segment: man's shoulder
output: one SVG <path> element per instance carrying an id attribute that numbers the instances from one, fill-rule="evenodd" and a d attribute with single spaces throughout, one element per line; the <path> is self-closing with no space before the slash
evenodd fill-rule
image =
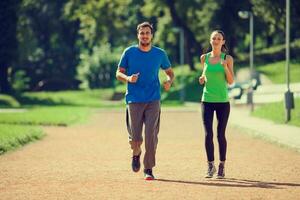
<path id="1" fill-rule="evenodd" d="M 139 48 L 138 47 L 137 45 L 132 45 L 128 47 L 123 51 L 128 52 L 135 51 Z"/>
<path id="2" fill-rule="evenodd" d="M 160 52 L 165 53 L 165 50 L 161 48 L 156 46 L 152 46 L 153 50 Z"/>

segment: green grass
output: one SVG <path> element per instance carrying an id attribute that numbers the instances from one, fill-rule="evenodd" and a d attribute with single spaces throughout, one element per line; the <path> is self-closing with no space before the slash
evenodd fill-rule
<path id="1" fill-rule="evenodd" d="M 274 103 L 270 103 L 257 107 L 252 114 L 254 116 L 271 120 L 275 122 L 275 123 L 279 123 L 281 124 L 285 123 L 285 112 L 284 103 L 282 102 L 278 102 Z M 291 112 L 291 121 L 287 124 L 300 127 L 300 98 L 296 98 L 295 101 L 295 107 Z"/>
<path id="2" fill-rule="evenodd" d="M 84 123 L 94 108 L 112 108 L 124 106 L 124 102 L 114 102 L 112 103 L 108 101 L 111 97 L 115 89 L 106 89 L 104 90 L 72 91 L 52 92 L 30 92 L 19 95 L 15 98 L 5 95 L 0 95 L 0 106 L 2 107 L 0 111 L 0 153 L 2 153 L 21 146 L 27 143 L 40 138 L 43 133 L 39 126 L 43 125 L 60 126 L 68 126 L 77 123 Z"/>
<path id="3" fill-rule="evenodd" d="M 277 84 L 286 82 L 286 69 L 285 65 L 287 63 L 284 61 L 279 61 L 281 62 L 277 62 L 263 65 L 258 66 L 256 69 L 260 72 L 266 75 L 273 83 L 277 83 Z M 291 83 L 296 82 L 300 82 L 300 61 L 293 60 L 290 64 L 290 81 Z"/>
<path id="4" fill-rule="evenodd" d="M 48 125 L 65 126 L 73 124 L 76 122 L 84 122 L 90 112 L 90 109 L 86 107 L 78 107 L 58 106 L 53 107 L 32 107 L 24 110 L 24 112 L 4 112 L 0 113 L 0 124 L 16 124 L 37 125 Z"/>
<path id="5" fill-rule="evenodd" d="M 47 92 L 31 92 L 25 93 L 18 97 L 18 100 L 24 105 L 61 105 L 73 106 L 96 107 L 107 107 L 111 106 L 104 102 L 110 99 L 115 91 L 112 89 L 98 89 L 96 90 L 74 91 Z"/>
<path id="6" fill-rule="evenodd" d="M 33 126 L 14 125 L 10 125 L 0 124 L 0 155 L 8 151 L 15 149 L 28 143 L 39 139 L 43 137 L 45 135 L 44 134 L 40 128 Z"/>

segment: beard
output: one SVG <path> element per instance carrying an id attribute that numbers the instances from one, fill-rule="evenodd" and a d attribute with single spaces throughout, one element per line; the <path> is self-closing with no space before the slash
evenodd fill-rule
<path id="1" fill-rule="evenodd" d="M 147 47 L 151 45 L 151 40 L 147 40 L 149 41 L 145 40 L 147 41 L 140 40 L 140 42 L 139 42 L 142 47 Z"/>
<path id="2" fill-rule="evenodd" d="M 151 43 L 149 42 L 140 42 L 140 45 L 144 47 L 146 47 L 150 46 Z"/>

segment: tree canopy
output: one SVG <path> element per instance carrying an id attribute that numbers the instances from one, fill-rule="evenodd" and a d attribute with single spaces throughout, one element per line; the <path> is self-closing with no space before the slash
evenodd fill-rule
<path id="1" fill-rule="evenodd" d="M 62 0 L 58 1 L 42 0 L 13 0 L 0 2 L 0 31 L 1 35 L 0 42 L 0 92 L 9 92 L 11 87 L 16 91 L 31 90 L 92 88 L 112 86 L 111 78 L 105 78 L 107 73 L 111 76 L 117 65 L 118 60 L 124 48 L 137 42 L 136 35 L 136 28 L 137 24 L 147 20 L 154 24 L 155 30 L 154 44 L 165 49 L 168 53 L 174 66 L 179 62 L 179 35 L 176 29 L 180 28 L 184 31 L 185 39 L 185 62 L 191 70 L 195 70 L 195 63 L 199 61 L 199 57 L 209 46 L 209 34 L 216 29 L 220 29 L 225 32 L 230 54 L 238 58 L 241 52 L 247 52 L 249 47 L 249 20 L 240 19 L 237 11 L 244 10 L 253 12 L 255 25 L 255 49 L 263 48 L 284 43 L 285 25 L 285 1 L 257 0 L 238 1 L 230 0 L 211 1 L 201 0 L 100 0 Z M 300 1 L 291 1 L 291 41 L 300 38 Z"/>

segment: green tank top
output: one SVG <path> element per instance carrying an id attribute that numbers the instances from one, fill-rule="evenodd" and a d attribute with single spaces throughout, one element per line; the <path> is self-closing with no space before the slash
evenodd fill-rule
<path id="1" fill-rule="evenodd" d="M 205 83 L 203 90 L 202 101 L 205 102 L 229 102 L 227 83 L 224 67 L 221 65 L 221 61 L 215 64 L 210 64 L 209 59 L 211 53 L 207 53 L 205 57 L 204 68 L 205 72 L 204 73 L 206 77 L 207 81 Z M 221 52 L 221 58 L 225 60 L 225 54 Z"/>

